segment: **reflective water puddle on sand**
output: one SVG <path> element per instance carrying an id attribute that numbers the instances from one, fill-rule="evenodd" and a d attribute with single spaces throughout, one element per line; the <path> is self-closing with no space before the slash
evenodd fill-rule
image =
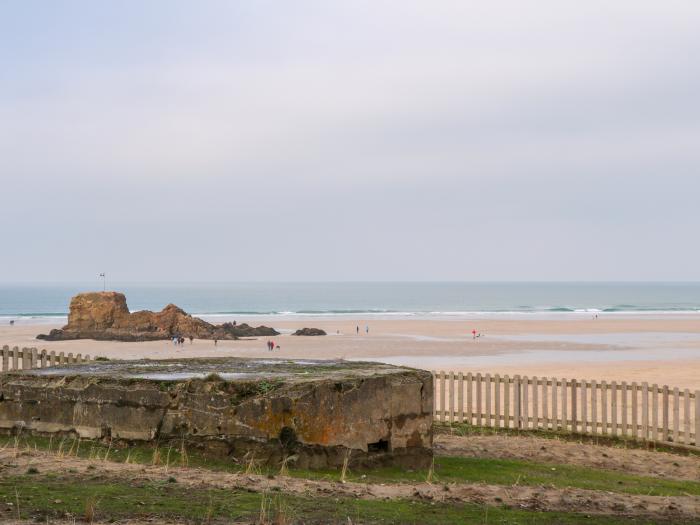
<path id="1" fill-rule="evenodd" d="M 607 362 L 632 361 L 654 361 L 674 359 L 700 359 L 700 348 L 675 348 L 659 350 L 533 350 L 485 355 L 446 356 L 434 355 L 403 355 L 372 357 L 365 357 L 356 360 L 380 362 L 400 366 L 428 369 L 439 369 L 462 368 L 490 366 L 506 366 L 526 364 L 545 364 L 550 365 L 576 363 L 587 363 L 594 359 L 596 363 Z"/>
<path id="2" fill-rule="evenodd" d="M 670 332 L 612 332 L 610 333 L 566 334 L 529 334 L 507 335 L 490 335 L 489 340 L 493 342 L 493 340 L 523 342 L 563 342 L 581 344 L 612 345 L 631 347 L 655 347 L 681 343 L 697 343 L 700 347 L 700 333 Z"/>

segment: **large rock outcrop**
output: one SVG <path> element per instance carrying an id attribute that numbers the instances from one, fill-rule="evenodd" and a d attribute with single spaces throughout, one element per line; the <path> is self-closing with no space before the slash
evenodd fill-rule
<path id="1" fill-rule="evenodd" d="M 328 361 L 221 358 L 217 359 L 117 361 L 0 373 L 0 434 L 15 433 L 95 439 L 147 442 L 162 446 L 187 444 L 213 454 L 243 461 L 252 458 L 278 467 L 283 458 L 293 456 L 300 468 L 324 468 L 341 465 L 348 456 L 351 465 L 380 464 L 418 468 L 429 466 L 432 453 L 433 384 L 430 372 L 375 363 Z"/>
<path id="2" fill-rule="evenodd" d="M 71 300 L 68 324 L 59 330 L 54 329 L 48 334 L 41 334 L 36 338 L 47 340 L 61 340 L 84 339 L 130 341 L 166 340 L 175 336 L 190 337 L 201 339 L 234 339 L 241 337 L 278 335 L 277 331 L 266 326 L 252 327 L 245 324 L 238 325 L 231 323 L 215 325 L 190 315 L 174 304 L 169 304 L 161 312 L 141 311 L 130 313 L 124 294 L 116 292 L 92 292 L 75 295 Z"/>

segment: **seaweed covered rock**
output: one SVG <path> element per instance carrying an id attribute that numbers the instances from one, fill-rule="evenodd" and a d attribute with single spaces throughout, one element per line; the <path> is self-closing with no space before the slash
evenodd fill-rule
<path id="1" fill-rule="evenodd" d="M 298 336 L 323 336 L 327 335 L 325 331 L 321 329 L 315 328 L 303 328 L 296 331 L 291 335 Z"/>
<path id="2" fill-rule="evenodd" d="M 280 335 L 275 329 L 262 325 L 257 327 L 253 327 L 245 323 L 235 324 L 228 322 L 218 326 L 216 334 L 224 334 L 223 340 L 228 335 L 233 335 L 236 337 L 247 337 L 270 336 Z"/>

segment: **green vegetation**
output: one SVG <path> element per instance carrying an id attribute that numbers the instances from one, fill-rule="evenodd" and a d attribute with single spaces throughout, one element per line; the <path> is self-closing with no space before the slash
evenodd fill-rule
<path id="1" fill-rule="evenodd" d="M 540 438 L 606 446 L 630 449 L 661 451 L 685 456 L 689 455 L 700 456 L 699 451 L 681 446 L 637 440 L 628 437 L 607 435 L 592 435 L 575 433 L 568 431 L 561 431 L 538 429 L 529 429 L 525 430 L 506 428 L 483 427 L 471 425 L 467 423 L 455 423 L 451 425 L 447 423 L 436 422 L 433 427 L 436 434 L 452 434 L 460 436 L 468 436 L 472 435 L 485 436 L 497 435 L 510 436 L 534 436 Z"/>
<path id="2" fill-rule="evenodd" d="M 566 465 L 551 465 L 519 460 L 451 457 L 436 457 L 433 478 L 438 483 L 467 482 L 500 485 L 541 485 L 559 487 L 570 487 L 611 492 L 663 496 L 700 495 L 700 483 L 689 481 L 679 481 L 623 474 L 618 472 Z M 393 468 L 382 468 L 367 472 L 360 480 L 370 482 L 401 481 L 425 481 L 426 477 L 425 471 L 408 472 Z M 353 480 L 352 474 L 348 479 Z"/>
<path id="3" fill-rule="evenodd" d="M 544 485 L 562 488 L 569 487 L 623 493 L 663 496 L 700 495 L 700 483 L 631 475 L 613 471 L 568 465 L 546 464 L 522 460 L 452 457 L 436 457 L 432 479 L 437 483 L 473 483 L 477 482 L 499 485 Z M 48 450 L 58 455 L 72 455 L 96 461 L 125 462 L 173 467 L 183 466 L 207 468 L 212 470 L 232 472 L 253 471 L 263 474 L 277 474 L 280 468 L 264 467 L 237 462 L 230 458 L 211 458 L 194 449 L 186 447 L 183 443 L 154 447 L 143 444 L 128 447 L 118 444 L 110 445 L 99 442 L 26 436 L 19 439 L 17 443 L 20 449 L 24 448 Z M 349 471 L 345 480 L 363 483 L 403 482 L 421 482 L 427 479 L 427 470 L 412 471 L 396 468 L 377 468 L 368 470 Z M 288 475 L 300 478 L 339 481 L 341 476 L 341 469 L 313 470 L 296 469 L 290 466 Z M 16 438 L 6 438 L 5 443 L 0 442 L 0 446 L 14 447 Z"/>
<path id="4" fill-rule="evenodd" d="M 606 516 L 587 516 L 582 514 L 528 511 L 471 504 L 435 504 L 402 500 L 365 500 L 345 498 L 289 496 L 277 492 L 257 493 L 224 489 L 190 490 L 168 482 L 130 482 L 106 483 L 98 477 L 78 479 L 74 477 L 25 475 L 0 479 L 0 519 L 16 518 L 18 514 L 23 518 L 33 518 L 39 522 L 61 517 L 125 519 L 123 518 L 154 517 L 188 520 L 198 523 L 228 523 L 232 520 L 259 520 L 263 523 L 349 523 L 378 524 L 430 524 L 451 525 L 477 523 L 522 524 L 650 524 L 654 522 Z"/>

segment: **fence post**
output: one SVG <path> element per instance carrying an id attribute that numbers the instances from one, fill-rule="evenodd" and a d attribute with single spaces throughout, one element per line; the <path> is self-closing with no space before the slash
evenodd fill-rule
<path id="1" fill-rule="evenodd" d="M 505 375 L 503 379 L 504 389 L 504 426 L 506 428 L 510 428 L 510 399 L 511 381 L 509 376 Z"/>
<path id="2" fill-rule="evenodd" d="M 539 380 L 537 376 L 533 376 L 532 381 L 533 389 L 532 387 L 533 415 L 533 427 L 536 431 L 539 426 L 539 411 L 538 394 Z"/>
<path id="3" fill-rule="evenodd" d="M 42 349 L 42 350 L 39 357 L 40 361 L 40 365 L 42 369 L 46 367 L 46 361 L 47 353 L 45 349 Z"/>
<path id="4" fill-rule="evenodd" d="M 643 440 L 647 441 L 649 438 L 649 390 L 647 382 L 642 382 L 642 432 Z"/>
<path id="5" fill-rule="evenodd" d="M 481 427 L 482 423 L 482 378 L 481 373 L 477 373 L 476 376 L 475 386 L 476 390 L 476 425 Z"/>
<path id="6" fill-rule="evenodd" d="M 3 372 L 7 372 L 8 371 L 9 363 L 9 356 L 10 350 L 8 345 L 4 345 L 2 349 L 2 368 Z"/>
<path id="7" fill-rule="evenodd" d="M 501 425 L 501 410 L 500 393 L 501 383 L 499 374 L 495 374 L 494 379 L 494 397 L 495 427 L 500 429 Z"/>
<path id="8" fill-rule="evenodd" d="M 14 371 L 17 371 L 19 367 L 19 351 L 20 353 L 19 347 L 15 346 L 14 346 L 12 350 L 12 367 Z"/>
<path id="9" fill-rule="evenodd" d="M 513 390 L 514 412 L 514 427 L 520 429 L 522 424 L 521 417 L 521 398 L 520 379 L 520 375 L 515 375 L 513 379 Z"/>
<path id="10" fill-rule="evenodd" d="M 548 378 L 546 377 L 542 379 L 542 389 L 541 393 L 542 405 L 543 425 L 545 430 L 549 430 L 550 426 L 550 417 L 548 408 Z"/>
<path id="11" fill-rule="evenodd" d="M 624 380 L 621 383 L 621 421 L 622 435 L 627 437 L 628 433 L 628 415 L 627 388 L 627 384 Z"/>
<path id="12" fill-rule="evenodd" d="M 485 398 L 485 407 L 484 405 L 485 412 L 486 426 L 491 426 L 492 415 L 491 400 L 491 378 L 490 374 L 486 374 L 484 378 Z"/>
<path id="13" fill-rule="evenodd" d="M 618 435 L 617 420 L 618 422 L 617 397 L 617 384 L 614 380 L 611 383 L 611 433 L 614 437 Z"/>
<path id="14" fill-rule="evenodd" d="M 56 364 L 56 354 L 54 350 L 51 350 L 49 353 L 49 366 L 55 366 Z"/>
<path id="15" fill-rule="evenodd" d="M 562 378 L 561 385 L 562 422 L 562 426 L 564 431 L 568 431 L 568 411 L 567 388 L 567 380 L 564 378 Z"/>
<path id="16" fill-rule="evenodd" d="M 571 396 L 570 394 L 571 402 L 571 414 L 572 428 L 572 432 L 576 433 L 578 430 L 578 421 L 577 398 L 578 398 L 577 394 L 578 382 L 576 378 L 572 378 L 571 383 Z"/>
<path id="17" fill-rule="evenodd" d="M 445 421 L 446 413 L 445 415 L 446 407 L 446 390 L 445 379 L 446 375 L 444 371 L 439 371 L 440 383 L 440 419 L 443 423 Z"/>
<path id="18" fill-rule="evenodd" d="M 695 393 L 694 404 L 695 402 L 695 446 L 700 448 L 700 390 L 696 390 Z"/>
<path id="19" fill-rule="evenodd" d="M 675 444 L 679 442 L 680 427 L 679 423 L 680 409 L 680 403 L 679 388 L 674 386 L 673 393 L 673 397 L 674 401 L 673 406 L 673 435 L 672 440 Z"/>
<path id="20" fill-rule="evenodd" d="M 458 372 L 458 414 L 459 422 L 462 423 L 464 422 L 464 400 L 463 396 L 464 390 L 464 377 L 462 372 Z"/>
<path id="21" fill-rule="evenodd" d="M 594 435 L 598 434 L 598 420 L 597 413 L 598 415 L 597 402 L 597 394 L 598 386 L 596 381 L 592 379 L 590 388 L 591 396 L 591 431 Z"/>
<path id="22" fill-rule="evenodd" d="M 473 384 L 472 375 L 470 371 L 467 375 L 467 412 L 468 424 L 471 425 L 473 424 L 473 387 L 472 382 Z"/>
<path id="23" fill-rule="evenodd" d="M 76 356 L 76 363 L 82 363 L 82 354 L 78 353 Z"/>
<path id="24" fill-rule="evenodd" d="M 662 389 L 662 440 L 667 442 L 669 437 L 669 387 L 665 384 Z"/>
<path id="25" fill-rule="evenodd" d="M 601 418 L 602 434 L 607 435 L 608 431 L 608 385 L 606 381 L 601 381 L 600 387 L 601 389 Z"/>
<path id="26" fill-rule="evenodd" d="M 558 412 L 557 393 L 558 379 L 553 377 L 551 380 L 552 384 L 551 398 L 552 412 L 552 426 L 553 430 L 557 430 L 561 427 L 559 425 Z"/>
<path id="27" fill-rule="evenodd" d="M 635 439 L 639 437 L 638 422 L 638 386 L 636 382 L 632 382 L 631 387 L 631 397 L 632 419 L 632 430 L 631 434 Z"/>
<path id="28" fill-rule="evenodd" d="M 586 380 L 581 379 L 581 430 L 584 434 L 588 433 L 587 399 L 588 391 L 587 384 Z"/>
<path id="29" fill-rule="evenodd" d="M 527 376 L 523 376 L 522 381 L 522 395 L 521 397 L 522 401 L 521 416 L 522 414 L 523 425 L 525 429 L 530 429 L 529 420 L 529 380 Z"/>
<path id="30" fill-rule="evenodd" d="M 687 388 L 683 391 L 684 401 L 684 444 L 689 445 L 691 444 L 691 425 L 690 392 Z"/>
<path id="31" fill-rule="evenodd" d="M 439 391 L 436 372 L 433 370 L 431 370 L 433 390 L 433 420 L 437 422 L 438 414 L 438 405 Z"/>
<path id="32" fill-rule="evenodd" d="M 450 370 L 449 381 L 449 420 L 450 424 L 454 423 L 455 396 L 454 393 L 454 372 Z"/>
<path id="33" fill-rule="evenodd" d="M 658 441 L 659 422 L 658 417 L 658 393 L 659 388 L 657 384 L 653 384 L 652 387 L 652 441 Z"/>
<path id="34" fill-rule="evenodd" d="M 36 347 L 32 347 L 34 348 L 31 348 L 31 369 L 38 368 L 38 351 Z"/>

